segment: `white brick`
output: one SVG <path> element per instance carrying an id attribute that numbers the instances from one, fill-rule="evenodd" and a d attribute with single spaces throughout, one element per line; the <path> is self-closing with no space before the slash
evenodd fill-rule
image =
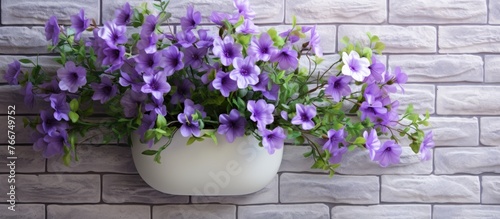
<path id="1" fill-rule="evenodd" d="M 461 86 L 437 86 L 437 113 L 441 115 L 500 115 L 500 101 L 497 100 L 500 95 L 500 86 L 470 86 L 465 85 Z"/>
<path id="2" fill-rule="evenodd" d="M 407 26 L 407 27 L 388 25 L 377 26 L 359 25 L 341 25 L 338 30 L 339 48 L 343 48 L 345 47 L 340 41 L 344 36 L 348 36 L 351 40 L 351 42 L 363 41 L 363 45 L 369 45 L 366 33 L 369 32 L 375 35 L 379 36 L 380 40 L 387 46 L 384 52 L 389 53 L 427 53 L 436 51 L 436 31 L 435 27 L 427 26 Z"/>
<path id="3" fill-rule="evenodd" d="M 38 57 L 38 63 L 42 68 L 42 70 L 52 76 L 55 75 L 56 71 L 63 66 L 60 65 L 60 64 L 54 61 L 54 57 L 45 56 L 42 56 Z M 4 78 L 3 78 L 8 67 L 8 64 L 12 63 L 14 60 L 25 59 L 29 59 L 36 63 L 37 57 L 35 56 L 25 57 L 27 56 L 0 56 L 0 82 L 6 82 Z M 22 67 L 22 71 L 26 71 L 32 69 L 33 65 L 31 64 L 25 64 L 21 63 Z"/>
<path id="4" fill-rule="evenodd" d="M 408 105 L 413 103 L 414 111 L 421 114 L 428 112 L 432 114 L 435 110 L 435 89 L 434 85 L 414 84 L 406 84 L 402 86 L 405 92 L 404 93 L 400 92 L 391 95 L 391 99 L 399 101 L 401 105 L 399 106 L 398 110 L 401 114 L 405 112 Z"/>
<path id="5" fill-rule="evenodd" d="M 359 219 L 363 218 L 378 219 L 395 219 L 400 218 L 423 219 L 431 219 L 431 205 L 373 205 L 371 206 L 334 206 L 331 211 L 332 219 Z"/>
<path id="6" fill-rule="evenodd" d="M 278 203 L 278 174 L 266 187 L 256 192 L 247 195 L 229 196 L 192 196 L 191 201 L 193 203 L 212 203 L 235 204 L 241 205 L 250 204 L 274 203 Z"/>
<path id="7" fill-rule="evenodd" d="M 487 19 L 487 9 L 486 0 L 463 0 L 459 1 L 453 0 L 415 0 L 411 1 L 397 0 L 390 1 L 389 18 L 389 23 L 431 23 L 436 24 L 459 23 L 486 23 Z"/>
<path id="8" fill-rule="evenodd" d="M 377 204 L 379 201 L 379 178 L 374 176 L 344 176 L 336 175 L 335 177 L 331 178 L 324 174 L 299 174 L 285 173 L 281 175 L 280 182 L 280 202 L 285 203 L 310 202 L 324 202 L 339 203 L 362 204 Z"/>
<path id="9" fill-rule="evenodd" d="M 382 182 L 381 201 L 386 202 L 422 202 L 427 203 L 431 202 L 446 203 L 480 203 L 480 189 L 479 178 L 476 176 L 436 176 L 432 175 L 428 176 L 384 175 L 386 176 L 382 176 Z"/>
<path id="10" fill-rule="evenodd" d="M 8 207 L 10 207 L 10 204 L 2 204 L 1 203 L 0 208 L 3 211 L 0 211 L 0 218 L 26 219 L 45 219 L 45 206 L 42 204 L 16 204 L 15 207 L 15 211 L 7 210 Z"/>
<path id="11" fill-rule="evenodd" d="M 485 58 L 485 82 L 500 82 L 500 64 L 499 66 L 500 60 L 500 56 L 498 55 L 486 55 Z"/>
<path id="12" fill-rule="evenodd" d="M 479 219 L 498 219 L 500 214 L 500 206 L 496 205 L 435 205 L 433 208 L 433 219 L 472 219 L 470 218 Z"/>
<path id="13" fill-rule="evenodd" d="M 286 23 L 292 23 L 291 16 L 296 15 L 298 23 L 379 23 L 386 21 L 386 17 L 387 9 L 385 0 L 358 0 L 354 1 L 332 0 L 328 1 L 320 0 L 305 1 L 301 0 L 286 0 Z"/>
<path id="14" fill-rule="evenodd" d="M 439 29 L 439 53 L 474 53 L 491 52 L 493 53 L 500 52 L 500 26 L 441 26 Z"/>
<path id="15" fill-rule="evenodd" d="M 430 127 L 424 127 L 425 131 L 432 130 L 434 139 L 436 146 L 477 146 L 479 143 L 479 127 L 477 118 L 447 117 L 431 117 L 429 121 L 430 123 Z"/>
<path id="16" fill-rule="evenodd" d="M 284 152 L 282 161 L 280 167 L 279 171 L 282 172 L 326 172 L 319 169 L 311 169 L 311 167 L 314 163 L 313 157 L 304 157 L 303 154 L 311 150 L 311 146 L 302 146 L 286 145 L 284 148 Z"/>
<path id="17" fill-rule="evenodd" d="M 473 148 L 439 148 L 435 149 L 435 174 L 446 174 L 467 173 L 471 174 L 490 173 L 500 173 L 500 152 L 500 147 L 477 147 Z"/>
<path id="18" fill-rule="evenodd" d="M 45 38 L 44 29 L 43 27 L 35 27 L 31 28 L 25 27 L 0 27 L 0 54 L 16 54 L 20 53 L 27 54 L 32 54 L 47 53 L 47 45 L 49 45 Z"/>
<path id="19" fill-rule="evenodd" d="M 236 219 L 236 206 L 232 205 L 223 205 L 201 204 L 196 205 L 192 204 L 190 205 L 173 205 L 157 206 L 153 206 L 153 219 L 167 219 L 190 218 L 203 218 L 232 219 Z"/>
<path id="20" fill-rule="evenodd" d="M 403 152 L 401 156 L 400 163 L 396 165 L 392 165 L 386 168 L 380 167 L 378 163 L 371 161 L 367 150 L 363 150 L 357 149 L 353 151 L 348 152 L 344 155 L 342 159 L 341 166 L 337 168 L 337 172 L 342 174 L 357 175 L 371 175 L 394 174 L 430 174 L 432 171 L 432 161 L 427 161 L 423 162 L 419 160 L 419 155 L 415 154 L 409 147 L 403 147 Z"/>
<path id="21" fill-rule="evenodd" d="M 489 204 L 500 204 L 500 176 L 482 176 L 482 203 Z"/>
<path id="22" fill-rule="evenodd" d="M 482 117 L 480 121 L 481 134 L 480 139 L 481 143 L 485 145 L 496 146 L 500 146 L 500 117 Z"/>
<path id="23" fill-rule="evenodd" d="M 492 24 L 500 24 L 500 1 L 490 0 L 489 3 L 489 23 Z"/>
<path id="24" fill-rule="evenodd" d="M 28 0 L 2 0 L 1 4 L 2 14 L 2 24 L 45 24 L 50 17 L 54 15 L 57 17 L 60 24 L 71 24 L 70 17 L 71 16 L 79 13 L 80 9 L 84 9 L 86 18 L 94 18 L 99 23 L 100 1 L 98 0 L 81 0 L 77 1 L 65 0 L 38 1 Z"/>
<path id="25" fill-rule="evenodd" d="M 299 219 L 303 218 L 312 219 L 330 219 L 329 214 L 329 206 L 322 204 L 295 204 L 293 205 L 269 205 L 247 206 L 242 206 L 238 207 L 238 218 L 243 219 L 251 219 L 274 218 L 282 218 Z"/>
<path id="26" fill-rule="evenodd" d="M 150 207 L 145 205 L 112 205 L 100 204 L 98 205 L 47 205 L 47 218 L 93 218 L 106 219 L 129 218 L 151 218 Z"/>
<path id="27" fill-rule="evenodd" d="M 480 56 L 468 55 L 391 55 L 389 58 L 389 64 L 393 69 L 398 66 L 408 75 L 408 81 L 411 82 L 483 82 L 483 61 Z"/>

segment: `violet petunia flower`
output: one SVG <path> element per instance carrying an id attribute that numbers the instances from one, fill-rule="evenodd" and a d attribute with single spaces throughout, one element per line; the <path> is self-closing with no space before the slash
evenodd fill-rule
<path id="1" fill-rule="evenodd" d="M 299 36 L 295 33 L 292 32 L 292 29 L 288 29 L 288 30 L 281 33 L 278 35 L 280 36 L 287 39 L 289 42 L 293 44 L 294 43 L 300 40 L 300 36 Z M 301 27 L 304 29 L 307 27 Z"/>
<path id="2" fill-rule="evenodd" d="M 154 33 L 150 34 L 152 35 L 145 36 L 141 36 L 141 38 L 137 43 L 137 47 L 139 50 L 143 50 L 145 53 L 150 54 L 155 53 L 157 50 L 156 44 L 158 40 L 158 36 Z"/>
<path id="3" fill-rule="evenodd" d="M 56 16 L 51 16 L 45 25 L 45 32 L 46 40 L 50 40 L 52 41 L 52 45 L 57 45 L 59 41 L 59 37 L 60 29 Z"/>
<path id="4" fill-rule="evenodd" d="M 153 102 L 145 105 L 145 110 L 148 111 L 153 111 L 157 114 L 159 115 L 166 116 L 167 114 L 166 106 L 164 105 L 164 101 L 163 97 L 159 99 L 153 98 L 152 97 Z"/>
<path id="5" fill-rule="evenodd" d="M 274 120 L 273 111 L 274 113 L 275 106 L 272 104 L 268 104 L 265 100 L 261 99 L 257 100 L 259 101 L 252 100 L 248 101 L 247 106 L 248 111 L 252 113 L 251 114 L 250 119 L 255 122 L 257 122 L 257 126 L 260 128 L 264 128 L 266 125 L 271 124 Z"/>
<path id="6" fill-rule="evenodd" d="M 247 34 L 254 34 L 259 33 L 259 30 L 257 26 L 250 20 L 244 20 L 243 24 L 239 26 L 235 29 L 236 33 Z"/>
<path id="7" fill-rule="evenodd" d="M 374 100 L 370 98 L 368 99 L 367 99 L 363 102 L 362 103 L 360 107 L 361 115 L 361 120 L 365 120 L 368 117 L 372 122 L 376 121 L 378 116 L 379 117 L 387 113 L 387 109 L 380 100 Z"/>
<path id="8" fill-rule="evenodd" d="M 142 82 L 142 77 L 136 73 L 129 74 L 123 71 L 121 71 L 121 76 L 119 79 L 119 84 L 124 87 L 126 87 L 131 86 L 132 90 L 137 91 L 135 92 L 140 92 L 141 87 L 144 85 L 143 80 Z"/>
<path id="9" fill-rule="evenodd" d="M 166 74 L 160 72 L 159 73 L 152 75 L 143 75 L 143 78 L 145 82 L 141 89 L 141 92 L 146 93 L 150 93 L 157 99 L 163 98 L 163 93 L 168 93 L 171 89 L 171 85 L 167 82 L 166 78 Z"/>
<path id="10" fill-rule="evenodd" d="M 250 8 L 250 4 L 249 0 L 233 0 L 233 5 L 236 9 L 236 11 L 234 12 L 238 13 L 236 20 L 240 19 L 239 18 L 239 16 L 243 16 L 246 19 L 252 20 L 255 17 L 256 13 L 251 9 Z"/>
<path id="11" fill-rule="evenodd" d="M 41 124 L 37 129 L 40 132 L 46 133 L 50 136 L 54 137 L 66 131 L 66 129 L 69 127 L 66 121 L 59 121 L 55 119 L 53 113 L 47 110 L 43 110 L 40 112 Z"/>
<path id="12" fill-rule="evenodd" d="M 214 38 L 214 46 L 212 52 L 213 52 L 215 56 L 219 57 L 221 62 L 224 66 L 228 66 L 232 64 L 234 59 L 238 57 L 242 58 L 242 46 L 239 44 L 235 43 L 232 37 L 230 36 L 226 36 L 223 40 L 219 37 Z"/>
<path id="13" fill-rule="evenodd" d="M 68 133 L 64 132 L 56 136 L 52 136 L 46 135 L 43 139 L 44 142 L 46 142 L 46 148 L 43 149 L 43 157 L 46 158 L 50 158 L 56 155 L 58 155 L 63 154 L 64 150 L 64 147 L 68 147 L 67 134 Z"/>
<path id="14" fill-rule="evenodd" d="M 121 26 L 109 21 L 107 22 L 106 22 L 105 26 L 99 29 L 98 34 L 99 37 L 104 40 L 109 47 L 113 47 L 118 44 L 123 44 L 127 42 L 126 30 L 126 26 Z"/>
<path id="15" fill-rule="evenodd" d="M 301 125 L 302 129 L 305 130 L 310 130 L 314 128 L 315 124 L 312 120 L 316 115 L 317 114 L 315 105 L 308 105 L 306 106 L 302 104 L 296 104 L 296 115 L 291 121 L 292 124 L 297 125 Z"/>
<path id="16" fill-rule="evenodd" d="M 252 85 L 252 89 L 255 91 L 259 91 L 263 92 L 267 91 L 268 87 L 269 79 L 268 74 L 266 72 L 262 72 L 258 77 L 258 83 L 254 85 Z"/>
<path id="17" fill-rule="evenodd" d="M 232 109 L 229 114 L 223 114 L 219 115 L 219 119 L 220 125 L 217 130 L 218 134 L 225 135 L 228 142 L 230 143 L 234 142 L 234 138 L 244 136 L 245 132 L 245 127 L 247 122 L 245 118 L 244 117 L 240 115 L 239 111 L 235 109 Z"/>
<path id="18" fill-rule="evenodd" d="M 85 19 L 84 11 L 85 10 L 81 9 L 78 14 L 74 15 L 73 14 L 70 18 L 72 24 L 71 26 L 75 31 L 75 40 L 77 41 L 80 39 L 81 33 L 85 31 L 89 26 L 90 25 L 90 21 L 89 19 Z"/>
<path id="19" fill-rule="evenodd" d="M 170 102 L 173 104 L 177 104 L 183 102 L 185 101 L 183 100 L 190 99 L 191 97 L 191 90 L 194 90 L 195 88 L 194 84 L 188 79 L 183 79 L 182 82 L 177 81 L 175 84 L 177 88 L 176 92 L 171 96 L 171 98 Z"/>
<path id="20" fill-rule="evenodd" d="M 156 16 L 154 15 L 148 15 L 143 23 L 140 35 L 143 36 L 149 36 L 153 33 L 155 32 L 156 27 L 158 24 L 158 20 Z"/>
<path id="21" fill-rule="evenodd" d="M 176 34 L 177 42 L 179 44 L 184 48 L 187 48 L 192 46 L 196 41 L 197 40 L 195 34 L 190 30 L 188 31 L 181 31 Z"/>
<path id="22" fill-rule="evenodd" d="M 129 118 L 134 117 L 137 115 L 138 111 L 138 106 L 142 104 L 143 104 L 147 97 L 147 95 L 141 92 L 137 92 L 129 89 L 124 94 L 120 101 L 120 103 L 123 108 L 123 110 L 125 117 Z"/>
<path id="23" fill-rule="evenodd" d="M 103 50 L 103 52 L 105 56 L 103 60 L 102 61 L 102 65 L 111 65 L 111 67 L 106 70 L 106 72 L 110 72 L 114 71 L 118 69 L 124 64 L 125 52 L 125 47 L 121 45 L 117 46 L 109 47 Z"/>
<path id="24" fill-rule="evenodd" d="M 226 13 L 219 12 L 215 12 L 215 11 L 211 13 L 210 20 L 214 23 L 218 25 L 224 25 L 223 21 L 226 20 L 228 20 L 230 17 L 230 15 Z"/>
<path id="25" fill-rule="evenodd" d="M 212 86 L 217 90 L 220 90 L 221 94 L 225 97 L 229 97 L 230 93 L 235 91 L 238 89 L 237 84 L 237 82 L 231 79 L 229 75 L 229 73 L 226 73 L 222 71 L 218 71 L 215 76 L 215 78 L 212 82 Z"/>
<path id="26" fill-rule="evenodd" d="M 186 66 L 190 66 L 195 69 L 202 67 L 203 62 L 203 58 L 207 53 L 207 48 L 197 48 L 193 46 L 190 47 L 184 50 L 184 63 Z"/>
<path id="27" fill-rule="evenodd" d="M 146 130 L 152 129 L 155 125 L 156 120 L 157 118 L 157 114 L 153 113 L 149 113 L 151 114 L 143 114 L 143 116 L 141 120 L 141 124 L 137 130 L 136 132 L 140 137 L 141 135 L 141 141 L 144 142 L 144 134 L 148 131 Z M 149 147 L 153 147 L 152 146 L 154 142 L 154 139 L 152 139 L 148 142 Z"/>
<path id="28" fill-rule="evenodd" d="M 9 64 L 5 74 L 3 78 L 11 85 L 17 85 L 18 83 L 18 79 L 20 74 L 22 74 L 21 71 L 21 63 L 17 60 L 16 60 Z"/>
<path id="29" fill-rule="evenodd" d="M 345 132 L 343 128 L 339 130 L 336 130 L 332 129 L 327 132 L 328 138 L 328 139 L 324 145 L 323 144 L 323 149 L 332 152 L 339 149 L 339 147 L 343 146 L 346 147 L 347 145 L 345 138 L 347 137 L 347 132 Z"/>
<path id="30" fill-rule="evenodd" d="M 117 95 L 118 91 L 118 89 L 117 85 L 113 83 L 109 77 L 102 77 L 101 80 L 101 84 L 95 83 L 90 84 L 90 85 L 94 91 L 94 93 L 92 97 L 92 100 L 98 101 L 102 104 L 103 104 L 108 101 L 112 98 Z"/>
<path id="31" fill-rule="evenodd" d="M 180 129 L 182 137 L 188 137 L 192 135 L 199 137 L 201 136 L 201 133 L 198 120 L 193 120 L 193 119 L 192 115 L 196 113 L 197 109 L 201 114 L 203 118 L 207 114 L 203 112 L 203 107 L 197 104 L 195 105 L 193 101 L 187 98 L 184 102 L 184 112 L 179 114 L 178 115 L 178 120 L 182 125 Z"/>
<path id="32" fill-rule="evenodd" d="M 258 39 L 254 36 L 252 39 L 247 51 L 249 56 L 253 56 L 256 60 L 269 61 L 272 56 L 279 51 L 278 50 L 278 49 L 273 46 L 273 42 L 271 38 L 268 33 L 265 32 L 261 34 L 259 39 Z"/>
<path id="33" fill-rule="evenodd" d="M 258 83 L 259 79 L 258 75 L 259 75 L 261 71 L 259 67 L 255 64 L 254 60 L 250 57 L 247 57 L 244 59 L 240 57 L 236 57 L 235 59 L 234 57 L 233 64 L 234 68 L 230 73 L 230 77 L 231 79 L 236 81 L 239 89 L 240 88 L 242 89 L 247 87 L 250 85 L 254 85 Z"/>
<path id="34" fill-rule="evenodd" d="M 342 98 L 343 97 L 348 95 L 351 94 L 351 90 L 349 86 L 349 82 L 353 79 L 351 77 L 347 76 L 331 76 L 328 80 L 328 85 L 326 89 L 325 90 L 325 94 L 330 95 L 333 99 L 334 101 L 339 102 Z"/>
<path id="35" fill-rule="evenodd" d="M 70 61 L 66 62 L 66 63 L 64 68 L 61 68 L 57 70 L 57 75 L 60 80 L 59 83 L 59 88 L 64 91 L 67 91 L 71 93 L 75 93 L 79 88 L 83 86 L 87 83 L 86 74 L 86 69 L 82 67 L 79 66 L 77 67 L 74 62 Z"/>
<path id="36" fill-rule="evenodd" d="M 70 108 L 69 104 L 66 100 L 66 94 L 62 93 L 58 93 L 60 94 L 54 94 L 50 95 L 50 104 L 52 108 L 53 110 L 54 108 L 54 118 L 59 121 L 63 119 L 67 121 L 69 121 L 69 116 Z"/>
<path id="37" fill-rule="evenodd" d="M 35 102 L 33 90 L 33 86 L 32 82 L 28 81 L 24 90 L 22 90 L 22 94 L 24 95 L 24 102 L 26 106 L 31 109 L 34 106 Z"/>
<path id="38" fill-rule="evenodd" d="M 297 68 L 298 64 L 298 55 L 297 51 L 293 49 L 291 45 L 286 45 L 288 46 L 285 46 L 279 51 L 272 56 L 270 60 L 272 62 L 277 62 L 278 64 L 278 69 L 283 70 L 292 70 Z"/>
<path id="39" fill-rule="evenodd" d="M 346 52 L 343 52 L 342 57 L 342 61 L 344 65 L 342 68 L 342 74 L 349 76 L 351 76 L 354 80 L 359 81 L 363 81 L 366 76 L 367 78 L 370 74 L 370 68 L 369 70 L 370 63 L 368 59 L 364 57 L 360 58 L 359 54 L 355 51 L 351 51 L 348 55 Z"/>
<path id="40" fill-rule="evenodd" d="M 433 140 L 433 135 L 432 131 L 430 131 L 425 134 L 424 139 L 421 144 L 419 149 L 420 157 L 421 160 L 430 160 L 431 158 L 431 152 L 433 147 L 434 149 L 435 144 Z"/>
<path id="41" fill-rule="evenodd" d="M 387 140 L 375 153 L 375 155 L 373 159 L 374 161 L 378 161 L 380 166 L 382 167 L 386 167 L 390 165 L 391 164 L 398 164 L 400 161 L 400 156 L 402 152 L 402 148 L 392 140 Z"/>
<path id="42" fill-rule="evenodd" d="M 315 26 L 311 28 L 311 35 L 309 43 L 309 45 L 316 56 L 321 57 L 323 56 L 323 52 L 320 46 L 320 36 L 318 32 L 316 30 L 316 24 Z"/>
<path id="43" fill-rule="evenodd" d="M 284 120 L 288 121 L 288 112 L 286 111 L 282 111 L 281 110 L 280 115 Z"/>
<path id="44" fill-rule="evenodd" d="M 261 129 L 262 140 L 262 144 L 264 148 L 268 151 L 269 154 L 274 154 L 275 150 L 279 150 L 279 149 L 283 148 L 284 142 L 286 135 L 283 128 L 279 127 L 277 127 L 272 130 L 265 129 Z"/>
<path id="45" fill-rule="evenodd" d="M 59 87 L 58 82 L 54 77 L 50 82 L 46 82 L 40 85 L 40 87 L 43 92 L 38 94 L 39 96 L 45 100 L 45 101 L 50 102 L 50 95 L 60 93 L 61 91 Z"/>
<path id="46" fill-rule="evenodd" d="M 184 31 L 188 31 L 192 29 L 196 29 L 196 26 L 200 24 L 201 22 L 201 13 L 198 11 L 194 11 L 194 9 L 193 5 L 189 5 L 187 8 L 187 10 L 186 17 L 182 17 L 180 20 L 182 30 Z"/>
<path id="47" fill-rule="evenodd" d="M 277 101 L 279 94 L 280 86 L 276 84 L 273 84 L 270 90 L 263 91 L 262 94 L 269 100 Z"/>
<path id="48" fill-rule="evenodd" d="M 383 90 L 389 93 L 395 93 L 397 92 L 397 88 L 395 84 L 399 85 L 403 93 L 404 93 L 404 89 L 401 85 L 406 83 L 408 79 L 408 77 L 405 73 L 401 71 L 400 67 L 396 67 L 396 68 L 392 74 L 390 69 L 383 74 L 383 80 L 386 84 L 382 87 Z"/>
<path id="49" fill-rule="evenodd" d="M 366 131 L 364 131 L 363 136 L 365 140 L 365 144 L 370 156 L 371 160 L 374 160 L 376 151 L 380 149 L 381 144 L 380 140 L 378 138 L 377 133 L 375 129 L 372 129 L 370 132 Z"/>
<path id="50" fill-rule="evenodd" d="M 183 57 L 184 57 L 184 53 L 180 51 L 179 50 L 176 46 L 170 46 L 167 48 L 162 50 L 162 53 L 164 57 L 164 72 L 167 76 L 171 76 L 176 71 L 178 71 L 184 68 Z"/>
<path id="51" fill-rule="evenodd" d="M 346 147 L 342 147 L 338 148 L 333 149 L 335 150 L 330 151 L 331 155 L 329 162 L 332 164 L 337 164 L 341 162 L 344 153 L 345 154 L 348 150 L 348 148 Z"/>
<path id="52" fill-rule="evenodd" d="M 386 69 L 385 65 L 377 60 L 373 55 L 371 59 L 372 60 L 372 64 L 369 67 L 370 71 L 370 75 L 369 76 L 365 78 L 365 82 L 381 82 L 383 78 L 382 76 Z"/>
<path id="53" fill-rule="evenodd" d="M 118 25 L 124 25 L 122 26 L 128 25 L 131 21 L 132 16 L 133 18 L 133 12 L 132 8 L 128 2 L 126 2 L 122 9 L 117 9 L 115 12 L 115 18 L 114 22 Z"/>
<path id="54" fill-rule="evenodd" d="M 198 32 L 199 39 L 197 43 L 196 41 L 196 45 L 198 48 L 202 48 L 211 47 L 213 44 L 214 38 L 210 35 L 208 30 L 203 29 L 199 29 Z"/>
<path id="55" fill-rule="evenodd" d="M 157 68 L 162 66 L 163 65 L 162 54 L 160 53 L 156 53 L 148 54 L 144 52 L 140 52 L 138 56 L 135 57 L 136 64 L 135 69 L 138 72 L 143 73 L 146 75 L 151 75 L 155 73 Z"/>

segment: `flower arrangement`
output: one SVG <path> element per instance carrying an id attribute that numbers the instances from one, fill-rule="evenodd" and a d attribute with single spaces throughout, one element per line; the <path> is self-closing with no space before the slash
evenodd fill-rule
<path id="1" fill-rule="evenodd" d="M 364 46 L 360 43 L 351 43 L 348 38 L 343 38 L 344 48 L 340 50 L 340 60 L 324 60 L 316 26 L 298 26 L 294 18 L 290 29 L 280 33 L 273 28 L 263 32 L 252 22 L 255 15 L 247 0 L 234 0 L 235 13 L 212 12 L 210 19 L 218 28 L 214 32 L 200 26 L 202 17 L 192 4 L 188 6 L 186 15 L 180 19 L 180 27 L 175 34 L 168 22 L 171 15 L 167 10 L 169 0 L 152 3 L 154 10 L 149 10 L 146 3 L 133 9 L 128 3 L 116 12 L 114 20 L 98 27 L 93 19 L 86 18 L 83 10 L 71 17 L 71 27 L 67 28 L 59 25 L 56 16 L 51 17 L 45 25 L 46 39 L 51 42 L 49 50 L 60 55 L 55 59 L 61 66 L 55 77 L 36 62 L 24 58 L 9 64 L 5 79 L 12 85 L 20 84 L 24 89 L 24 102 L 32 106 L 37 98 L 50 103 L 50 109 L 41 110 L 39 116 L 33 119 L 25 119 L 25 125 L 36 130 L 34 148 L 48 158 L 61 154 L 65 165 L 77 159 L 78 140 L 94 128 L 106 128 L 111 133 L 106 140 L 129 139 L 132 134 L 140 135 L 141 141 L 151 144 L 164 137 L 172 137 L 178 130 L 188 144 L 208 138 L 218 142 L 215 133 L 223 134 L 229 143 L 245 135 L 252 135 L 260 141 L 260 145 L 271 154 L 282 148 L 286 138 L 297 144 L 309 144 L 312 150 L 303 156 L 316 160 L 312 168 L 328 170 L 333 174 L 344 154 L 357 148 L 368 149 L 371 159 L 384 167 L 398 163 L 401 152 L 401 137 L 409 138 L 411 149 L 424 160 L 430 159 L 430 150 L 434 145 L 431 132 L 425 133 L 420 128 L 428 125 L 429 115 L 421 116 L 413 112 L 411 104 L 404 114 L 398 114 L 399 102 L 391 100 L 390 95 L 401 90 L 408 77 L 398 68 L 391 70 L 376 58 L 374 52 L 380 54 L 385 47 L 378 37 L 368 33 L 369 45 Z M 161 154 L 168 144 L 157 150 L 147 150 L 142 154 L 154 156 L 155 161 L 161 162 Z M 102 120 L 91 119 L 96 108 L 102 108 L 107 118 Z M 329 67 L 321 71 L 317 66 L 323 62 L 330 62 Z M 299 64 L 299 59 L 306 60 L 306 68 Z M 92 32 L 92 37 L 86 37 L 84 31 Z M 387 136 L 383 142 L 378 137 Z M 201 132 L 205 128 L 213 131 Z"/>

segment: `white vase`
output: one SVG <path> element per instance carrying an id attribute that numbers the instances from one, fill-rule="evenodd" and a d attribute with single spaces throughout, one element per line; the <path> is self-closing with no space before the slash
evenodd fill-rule
<path id="1" fill-rule="evenodd" d="M 150 148 L 145 144 L 141 143 L 137 135 L 132 137 L 132 149 L 133 159 L 138 172 L 144 181 L 155 189 L 165 193 L 180 195 L 241 195 L 256 192 L 268 185 L 276 175 L 282 160 L 283 149 L 277 150 L 271 155 L 263 148 L 258 146 L 258 140 L 252 136 L 238 137 L 232 144 L 226 141 L 225 137 L 217 134 L 218 144 L 214 143 L 210 138 L 200 142 L 196 141 L 190 145 L 186 145 L 188 138 L 183 138 L 178 131 L 174 136 L 171 143 L 161 154 L 161 163 L 159 164 L 153 160 L 154 156 L 143 155 L 142 152 L 149 149 L 156 150 L 166 143 L 168 139 L 164 138 Z"/>

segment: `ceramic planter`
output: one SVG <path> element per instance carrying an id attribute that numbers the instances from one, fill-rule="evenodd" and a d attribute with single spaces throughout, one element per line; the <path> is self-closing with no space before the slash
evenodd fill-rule
<path id="1" fill-rule="evenodd" d="M 161 154 L 161 164 L 156 163 L 151 156 L 140 154 L 145 150 L 149 149 L 156 150 L 167 142 L 167 138 L 162 139 L 150 148 L 145 144 L 141 143 L 138 136 L 132 137 L 132 149 L 133 159 L 138 172 L 145 182 L 155 189 L 165 193 L 180 195 L 241 195 L 255 192 L 265 187 L 276 175 L 282 160 L 283 149 L 277 150 L 273 155 L 269 155 L 265 149 L 258 146 L 258 140 L 252 136 L 248 136 L 236 138 L 231 144 L 226 141 L 225 136 L 217 135 L 218 145 L 209 138 L 201 142 L 197 141 L 190 145 L 186 145 L 188 138 L 183 138 L 178 131 L 174 136 L 171 143 Z"/>

